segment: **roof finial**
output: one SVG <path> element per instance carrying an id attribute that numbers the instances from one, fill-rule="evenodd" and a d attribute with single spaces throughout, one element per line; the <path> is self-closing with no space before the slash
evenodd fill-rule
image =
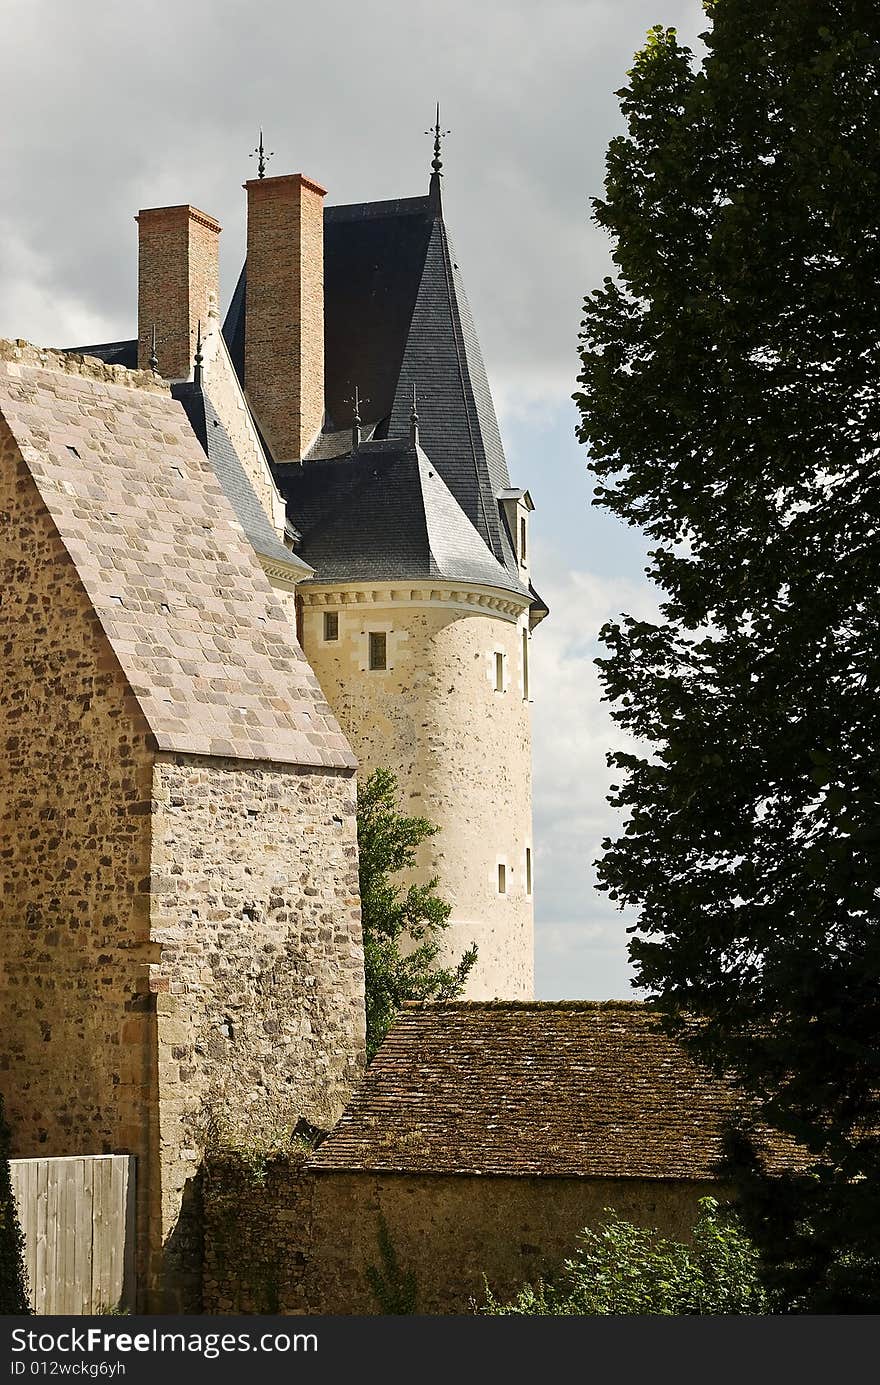
<path id="1" fill-rule="evenodd" d="M 361 420 L 359 410 L 359 395 L 358 386 L 355 385 L 353 406 L 352 427 L 352 451 L 358 450 L 361 442 Z"/>
<path id="2" fill-rule="evenodd" d="M 441 155 L 443 138 L 452 131 L 440 128 L 439 101 L 436 107 L 435 126 L 424 133 L 434 136 L 434 157 L 432 161 L 432 171 L 429 188 L 430 197 L 436 210 L 440 211 L 440 180 L 442 176 L 442 162 Z"/>
<path id="3" fill-rule="evenodd" d="M 148 365 L 150 370 L 155 374 L 159 374 L 159 362 L 157 354 L 157 344 L 156 325 L 152 324 L 150 357 L 148 359 Z"/>
<path id="4" fill-rule="evenodd" d="M 417 408 L 417 397 L 416 384 L 413 382 L 412 391 L 412 409 L 410 419 L 410 441 L 413 446 L 418 446 L 419 442 L 419 418 Z"/>
<path id="5" fill-rule="evenodd" d="M 194 361 L 194 382 L 197 387 L 201 387 L 203 361 L 201 327 L 201 321 L 199 318 L 197 328 L 197 334 L 196 351 Z"/>
<path id="6" fill-rule="evenodd" d="M 249 156 L 250 157 L 258 156 L 258 178 L 261 179 L 265 178 L 266 165 L 269 159 L 274 156 L 274 151 L 267 152 L 264 150 L 263 131 L 261 126 L 259 144 Z"/>

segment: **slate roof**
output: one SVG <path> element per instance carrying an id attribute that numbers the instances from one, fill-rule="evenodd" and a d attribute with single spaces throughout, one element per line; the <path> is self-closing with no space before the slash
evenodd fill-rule
<path id="1" fill-rule="evenodd" d="M 165 385 L 146 373 L 105 366 L 94 360 L 4 342 L 0 346 L 0 408 L 160 750 L 353 769 L 356 761 L 295 638 L 289 619 L 272 588 L 182 408 Z"/>
<path id="2" fill-rule="evenodd" d="M 136 338 L 128 341 L 120 341 L 100 344 L 70 347 L 62 349 L 65 354 L 88 355 L 96 358 L 107 364 L 122 366 L 129 369 L 137 369 L 138 347 L 138 342 Z"/>
<path id="3" fill-rule="evenodd" d="M 171 386 L 172 394 L 183 406 L 198 440 L 206 453 L 227 497 L 231 502 L 245 533 L 256 552 L 277 562 L 284 563 L 294 569 L 293 577 L 299 580 L 304 572 L 310 572 L 308 563 L 281 543 L 262 506 L 245 471 L 232 442 L 204 387 L 193 382 L 188 382 Z"/>
<path id="4" fill-rule="evenodd" d="M 389 440 L 365 443 L 346 459 L 277 466 L 277 481 L 301 536 L 300 554 L 315 570 L 315 581 L 439 579 L 502 588 L 528 599 L 530 590 L 496 560 L 445 484 L 432 460 L 413 441 Z"/>
<path id="5" fill-rule="evenodd" d="M 406 438 L 414 384 L 417 390 L 421 445 L 492 555 L 518 580 L 517 563 L 496 496 L 511 485 L 487 378 L 457 260 L 437 200 L 425 197 L 326 208 L 324 215 L 326 432 L 339 432 L 349 424 L 355 384 L 361 393 L 363 415 L 378 422 L 375 437 Z M 235 367 L 243 377 L 246 280 L 245 265 L 224 324 L 224 333 Z"/>
<path id="6" fill-rule="evenodd" d="M 725 1123 L 737 1103 L 733 1088 L 696 1067 L 681 1048 L 660 1031 L 655 1013 L 637 1002 L 459 1002 L 407 1005 L 378 1052 L 341 1120 L 309 1161 L 312 1169 L 458 1175 L 712 1180 L 717 1174 Z M 777 1137 L 769 1150 L 772 1166 L 780 1168 L 797 1162 L 797 1147 Z"/>

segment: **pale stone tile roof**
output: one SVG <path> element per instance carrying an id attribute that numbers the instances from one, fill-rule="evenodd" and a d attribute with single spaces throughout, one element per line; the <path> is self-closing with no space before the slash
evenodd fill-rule
<path id="1" fill-rule="evenodd" d="M 158 749 L 311 766 L 351 768 L 356 762 L 295 639 L 294 631 L 178 402 L 151 375 L 17 343 L 0 343 L 0 408 L 151 729 Z"/>
<path id="2" fill-rule="evenodd" d="M 408 1004 L 384 1041 L 341 1120 L 309 1161 L 312 1169 L 456 1175 L 713 1180 L 718 1177 L 728 1120 L 740 1104 L 735 1088 L 698 1067 L 677 1043 L 662 1032 L 656 1012 L 638 1002 L 494 1002 Z M 797 1166 L 799 1149 L 789 1140 L 763 1132 L 771 1168 Z"/>

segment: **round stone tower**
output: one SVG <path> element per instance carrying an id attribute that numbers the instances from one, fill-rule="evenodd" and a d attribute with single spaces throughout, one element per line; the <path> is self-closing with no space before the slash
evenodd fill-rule
<path id="1" fill-rule="evenodd" d="M 533 945 L 530 726 L 528 663 L 529 602 L 509 591 L 443 582 L 415 586 L 412 582 L 338 586 L 302 586 L 302 640 L 305 653 L 359 759 L 361 780 L 380 767 L 397 774 L 402 810 L 429 819 L 439 830 L 421 849 L 418 878 L 440 877 L 439 892 L 453 907 L 443 946 L 444 961 L 455 962 L 473 942 L 479 953 L 466 990 L 467 998 L 530 998 L 533 994 Z"/>

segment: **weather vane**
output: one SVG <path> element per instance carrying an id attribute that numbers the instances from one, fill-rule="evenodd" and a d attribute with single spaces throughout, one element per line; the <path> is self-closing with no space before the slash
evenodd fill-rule
<path id="1" fill-rule="evenodd" d="M 269 159 L 274 156 L 274 151 L 265 152 L 264 148 L 262 127 L 260 129 L 260 137 L 259 144 L 249 156 L 250 157 L 258 156 L 258 178 L 262 180 L 265 176 L 266 165 Z"/>
<path id="2" fill-rule="evenodd" d="M 435 126 L 425 132 L 425 134 L 434 136 L 434 157 L 432 163 L 432 170 L 435 175 L 441 176 L 442 162 L 441 155 L 442 141 L 451 131 L 447 129 L 441 129 L 439 114 L 439 101 L 436 108 L 436 119 Z"/>
<path id="3" fill-rule="evenodd" d="M 355 386 L 353 395 L 349 401 L 353 404 L 352 425 L 352 450 L 356 450 L 360 446 L 361 438 L 361 426 L 360 405 L 362 402 L 357 384 Z"/>

